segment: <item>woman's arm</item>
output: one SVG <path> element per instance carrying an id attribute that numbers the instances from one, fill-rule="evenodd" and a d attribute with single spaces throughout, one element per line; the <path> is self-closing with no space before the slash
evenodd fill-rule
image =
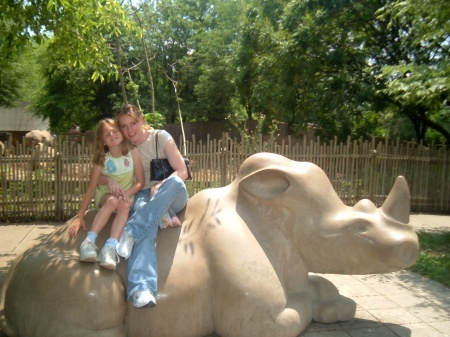
<path id="1" fill-rule="evenodd" d="M 109 193 L 118 198 L 121 196 L 125 195 L 125 193 L 121 186 L 113 179 L 110 177 L 104 175 L 100 175 L 98 181 L 98 185 L 107 185 L 109 190 Z"/>
<path id="2" fill-rule="evenodd" d="M 125 192 L 126 197 L 130 197 L 135 194 L 140 190 L 141 190 L 145 183 L 144 173 L 142 161 L 141 157 L 137 148 L 132 149 L 132 154 L 134 165 L 135 184 L 129 189 Z"/>
<path id="3" fill-rule="evenodd" d="M 80 228 L 86 230 L 84 219 L 84 216 L 89 206 L 90 205 L 95 194 L 98 181 L 101 174 L 102 166 L 98 165 L 94 165 L 91 174 L 85 194 L 83 196 L 78 213 L 76 217 L 69 228 L 69 233 L 70 237 L 75 238 L 77 235 Z"/>
<path id="4" fill-rule="evenodd" d="M 188 177 L 187 169 L 183 158 L 174 140 L 170 139 L 166 144 L 164 148 L 165 155 L 174 171 L 171 176 L 175 175 L 179 177 L 184 180 Z M 157 192 L 159 188 L 164 182 L 166 180 L 163 180 L 151 188 L 151 197 L 153 197 Z"/>
<path id="5" fill-rule="evenodd" d="M 171 166 L 175 171 L 171 174 L 177 176 L 184 180 L 188 177 L 187 169 L 183 158 L 174 140 L 170 139 L 165 145 L 164 150 L 166 156 Z"/>

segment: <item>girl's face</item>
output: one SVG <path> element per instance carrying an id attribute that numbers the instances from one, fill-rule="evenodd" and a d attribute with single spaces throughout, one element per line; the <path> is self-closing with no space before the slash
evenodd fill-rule
<path id="1" fill-rule="evenodd" d="M 105 145 L 109 148 L 120 145 L 123 141 L 123 137 L 119 129 L 116 127 L 109 124 L 105 124 L 103 128 L 103 134 L 102 138 Z"/>
<path id="2" fill-rule="evenodd" d="M 119 116 L 119 121 L 120 127 L 125 137 L 134 143 L 140 144 L 141 143 L 140 139 L 144 133 L 143 127 L 142 129 L 143 122 L 139 120 L 139 121 L 128 115 L 123 115 Z"/>

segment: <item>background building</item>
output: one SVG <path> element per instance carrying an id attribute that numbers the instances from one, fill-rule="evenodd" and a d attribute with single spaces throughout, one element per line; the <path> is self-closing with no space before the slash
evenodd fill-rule
<path id="1" fill-rule="evenodd" d="M 32 130 L 49 130 L 49 124 L 47 120 L 43 120 L 33 115 L 27 108 L 32 103 L 28 102 L 22 102 L 17 107 L 7 108 L 0 107 L 0 141 L 6 144 L 10 142 L 14 144 L 17 142 L 21 142 L 26 133 Z"/>

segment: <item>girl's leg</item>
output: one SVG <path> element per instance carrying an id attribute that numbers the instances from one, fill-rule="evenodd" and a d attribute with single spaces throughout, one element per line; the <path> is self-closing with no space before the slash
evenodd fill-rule
<path id="1" fill-rule="evenodd" d="M 110 237 L 115 239 L 118 240 L 125 226 L 128 219 L 129 213 L 132 205 L 128 203 L 126 203 L 121 200 L 118 203 L 116 215 L 114 220 L 112 224 Z"/>
<path id="2" fill-rule="evenodd" d="M 107 194 L 102 197 L 100 201 L 99 206 L 101 207 L 93 221 L 91 228 L 88 232 L 86 239 L 82 243 L 80 247 L 80 260 L 84 262 L 94 262 L 98 260 L 97 251 L 96 253 L 97 247 L 95 244 L 98 234 L 105 225 L 111 215 L 117 207 L 118 199 L 111 195 Z"/>
<path id="3" fill-rule="evenodd" d="M 101 266 L 111 270 L 116 270 L 116 265 L 120 260 L 116 253 L 116 247 L 119 238 L 125 226 L 131 206 L 131 204 L 123 202 L 123 201 L 119 199 L 115 218 L 113 221 L 111 228 L 111 233 L 110 237 L 106 242 L 99 255 L 98 260 Z"/>
<path id="4" fill-rule="evenodd" d="M 104 227 L 109 219 L 111 215 L 118 207 L 120 200 L 112 195 L 107 194 L 102 197 L 99 204 L 100 208 L 93 222 L 90 230 L 98 234 Z"/>

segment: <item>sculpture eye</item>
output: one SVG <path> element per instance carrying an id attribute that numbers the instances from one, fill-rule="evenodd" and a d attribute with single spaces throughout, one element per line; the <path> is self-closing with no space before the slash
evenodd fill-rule
<path id="1" fill-rule="evenodd" d="M 366 224 L 358 224 L 357 228 L 357 232 L 362 233 L 366 232 L 367 231 L 367 227 Z"/>
<path id="2" fill-rule="evenodd" d="M 350 227 L 353 232 L 358 234 L 362 234 L 368 231 L 368 224 L 363 220 L 357 220 Z"/>

